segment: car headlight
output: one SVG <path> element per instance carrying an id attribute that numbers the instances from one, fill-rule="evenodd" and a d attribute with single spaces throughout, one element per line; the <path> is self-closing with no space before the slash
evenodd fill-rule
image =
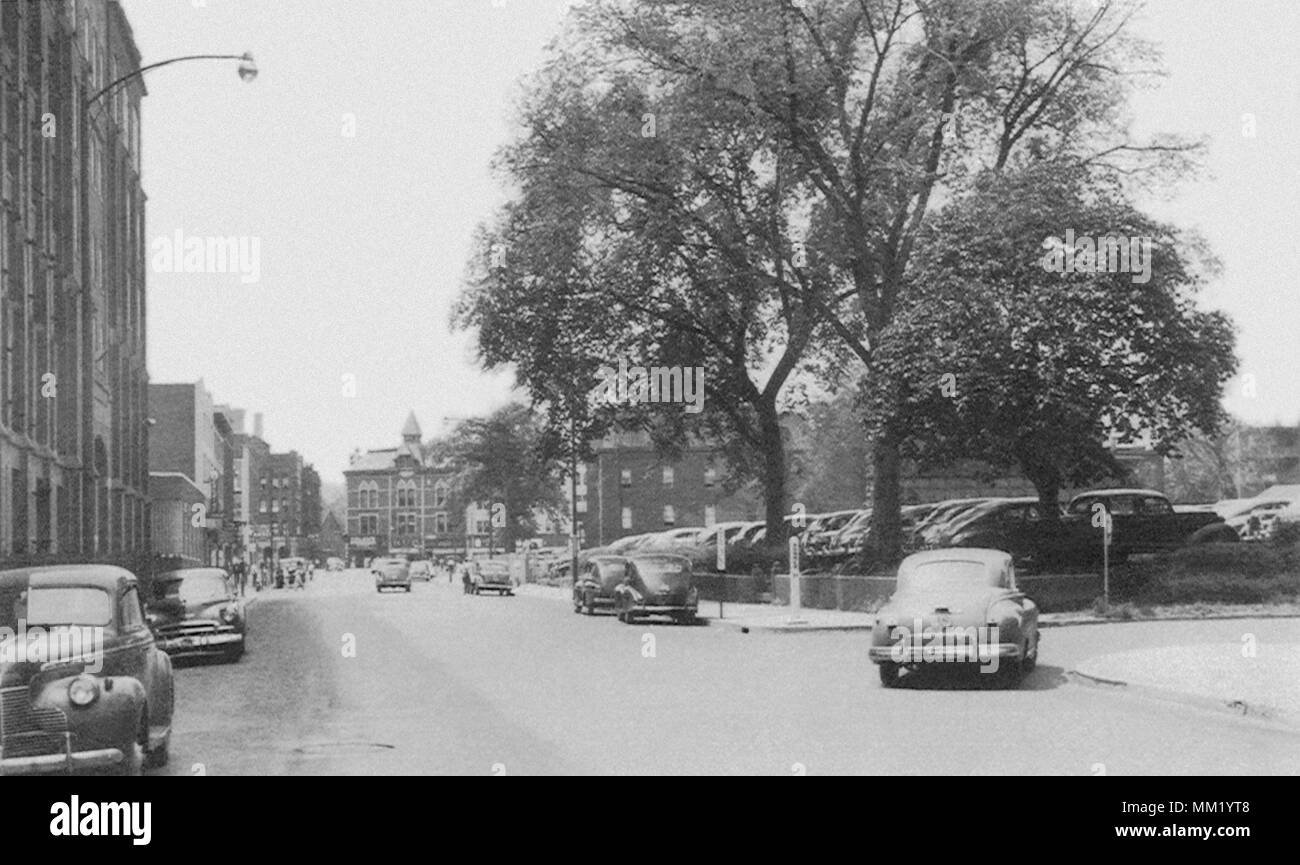
<path id="1" fill-rule="evenodd" d="M 68 698 L 73 705 L 81 707 L 89 706 L 99 697 L 99 687 L 95 680 L 87 677 L 82 676 L 74 679 L 68 686 Z"/>
<path id="2" fill-rule="evenodd" d="M 687 600 L 688 604 L 696 604 L 698 601 L 698 588 L 694 587 L 691 587 L 687 594 Z"/>

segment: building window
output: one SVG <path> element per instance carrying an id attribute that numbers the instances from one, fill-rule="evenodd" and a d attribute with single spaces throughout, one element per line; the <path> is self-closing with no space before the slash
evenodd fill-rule
<path id="1" fill-rule="evenodd" d="M 378 519 L 377 515 L 362 515 L 359 521 L 361 534 L 366 535 L 373 535 L 378 533 Z"/>
<path id="2" fill-rule="evenodd" d="M 662 470 L 662 482 L 665 487 L 673 487 L 675 476 L 675 471 L 673 466 L 664 466 Z"/>
<path id="3" fill-rule="evenodd" d="M 717 481 L 717 470 L 711 466 L 706 468 L 704 474 L 704 485 L 707 487 L 712 487 L 716 485 Z"/>
<path id="4" fill-rule="evenodd" d="M 621 470 L 620 481 L 622 487 L 630 487 L 632 483 L 632 474 L 631 470 L 626 468 Z"/>
<path id="5" fill-rule="evenodd" d="M 265 514 L 268 512 L 268 507 L 267 500 L 264 498 L 260 500 L 259 505 L 259 509 L 260 513 Z"/>
<path id="6" fill-rule="evenodd" d="M 624 507 L 622 510 L 621 519 L 622 529 L 631 529 L 633 520 L 632 509 L 628 507 Z"/>
<path id="7" fill-rule="evenodd" d="M 704 521 L 706 526 L 713 526 L 716 522 L 716 506 L 712 505 L 706 505 L 704 509 Z"/>
<path id="8" fill-rule="evenodd" d="M 664 524 L 670 526 L 675 525 L 676 519 L 674 506 L 669 505 L 665 505 L 663 509 L 663 518 Z"/>
<path id="9" fill-rule="evenodd" d="M 442 481 L 438 481 L 434 486 L 433 491 L 433 506 L 436 508 L 441 508 L 446 506 L 449 491 L 446 483 Z"/>
<path id="10" fill-rule="evenodd" d="M 448 514 L 444 512 L 439 512 L 434 515 L 434 531 L 438 534 L 447 534 L 449 531 L 449 525 Z"/>
<path id="11" fill-rule="evenodd" d="M 279 513 L 281 509 L 281 499 L 274 499 L 272 503 L 272 513 Z"/>

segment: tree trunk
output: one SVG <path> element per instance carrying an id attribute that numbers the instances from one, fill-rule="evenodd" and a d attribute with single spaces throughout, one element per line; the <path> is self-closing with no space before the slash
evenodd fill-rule
<path id="1" fill-rule="evenodd" d="M 892 432 L 886 431 L 877 438 L 872 447 L 873 473 L 871 544 L 878 566 L 889 566 L 898 560 L 900 554 L 901 460 L 899 439 Z"/>

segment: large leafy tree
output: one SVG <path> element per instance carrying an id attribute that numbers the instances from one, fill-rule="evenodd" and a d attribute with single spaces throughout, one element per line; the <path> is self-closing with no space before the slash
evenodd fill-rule
<path id="1" fill-rule="evenodd" d="M 780 419 L 782 393 L 812 344 L 819 321 L 787 274 L 792 213 L 800 204 L 781 164 L 785 156 L 754 118 L 701 79 L 677 80 L 644 66 L 631 73 L 594 47 L 600 38 L 589 32 L 574 44 L 556 47 L 556 58 L 539 75 L 524 107 L 524 135 L 498 161 L 517 193 L 480 238 L 468 289 L 456 311 L 460 325 L 477 329 L 480 356 L 488 366 L 511 364 L 547 419 L 547 440 L 559 451 L 618 427 L 648 429 L 663 452 L 671 454 L 696 435 L 721 443 L 737 478 L 757 476 L 764 486 L 767 520 L 775 537 L 786 506 L 787 455 Z M 591 397 L 601 371 L 617 367 L 621 358 L 631 366 L 674 366 L 703 370 L 704 403 L 698 415 L 679 404 L 610 404 Z"/>
<path id="2" fill-rule="evenodd" d="M 1124 35 L 1133 3 L 1044 0 L 722 0 L 708 3 L 607 1 L 593 3 L 586 17 L 606 40 L 673 80 L 706 80 L 717 93 L 741 107 L 780 144 L 788 180 L 804 195 L 803 262 L 790 261 L 790 280 L 802 289 L 800 298 L 839 338 L 838 347 L 867 369 L 884 370 L 872 354 L 907 308 L 905 296 L 928 217 L 937 201 L 970 192 L 982 172 L 1014 169 L 1027 160 L 1048 160 L 1064 168 L 1083 166 L 1098 174 L 1170 167 L 1188 148 L 1177 141 L 1132 142 L 1125 132 L 1122 110 L 1134 73 L 1147 72 L 1149 49 Z M 878 401 L 873 430 L 874 543 L 886 558 L 898 549 L 899 461 L 909 431 L 897 406 Z"/>
<path id="3" fill-rule="evenodd" d="M 1222 389 L 1235 370 L 1233 329 L 1223 314 L 1198 309 L 1195 294 L 1215 266 L 1195 239 L 1134 210 L 1114 189 L 1089 185 L 1086 171 L 1064 175 L 1051 165 L 1023 171 L 989 173 L 976 193 L 950 203 L 927 227 L 915 278 L 906 288 L 901 312 L 872 355 L 871 396 L 915 433 L 904 450 L 930 463 L 971 456 L 1022 470 L 1046 505 L 1055 505 L 1061 489 L 1123 474 L 1107 445 L 1145 442 L 1163 454 L 1173 453 L 1181 441 L 1223 423 Z M 1081 266 L 1087 243 L 1110 236 L 1127 246 L 1129 272 L 1099 271 L 1089 264 L 1070 274 L 1048 268 L 1067 237 L 1074 237 Z M 1116 252 L 1106 267 L 1125 262 Z"/>

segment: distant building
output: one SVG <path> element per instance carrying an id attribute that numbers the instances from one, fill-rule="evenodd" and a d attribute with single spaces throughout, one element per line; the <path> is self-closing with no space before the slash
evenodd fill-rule
<path id="1" fill-rule="evenodd" d="M 332 511 L 326 513 L 322 521 L 318 544 L 319 555 L 323 557 L 345 557 L 347 553 L 347 542 L 345 538 L 345 526 Z"/>
<path id="2" fill-rule="evenodd" d="M 704 526 L 723 521 L 762 519 L 763 501 L 748 484 L 735 491 L 728 490 L 726 466 L 720 449 L 703 443 L 686 447 L 678 460 L 666 460 L 657 453 L 646 433 L 622 433 L 609 436 L 593 447 L 596 459 L 579 467 L 577 510 L 580 536 L 585 547 L 603 545 L 625 536 L 663 530 L 679 526 Z M 566 500 L 569 490 L 564 484 Z"/>
<path id="3" fill-rule="evenodd" d="M 435 556 L 464 554 L 466 550 L 465 508 L 457 499 L 453 486 L 454 468 L 449 464 L 436 461 L 424 452 L 421 429 L 412 412 L 401 430 L 401 443 L 394 447 L 355 453 L 344 474 L 347 488 L 347 530 L 350 558 L 355 564 L 377 555 Z"/>
<path id="4" fill-rule="evenodd" d="M 198 521 L 203 547 L 198 556 L 200 564 L 223 565 L 229 561 L 235 538 L 227 528 L 231 491 L 229 473 L 232 469 L 231 431 L 227 418 L 215 409 L 211 395 L 201 380 L 195 383 L 149 384 L 150 417 L 152 424 L 149 458 L 151 477 L 182 476 L 204 493 L 199 509 L 189 518 Z M 181 554 L 171 546 L 172 541 L 154 537 L 154 552 L 161 556 Z M 174 493 L 174 483 L 164 483 L 168 496 Z M 153 502 L 165 501 L 154 495 Z"/>
<path id="5" fill-rule="evenodd" d="M 151 512 L 151 529 L 156 551 L 156 569 L 163 570 L 200 566 L 207 563 L 208 549 L 205 524 L 201 509 L 206 506 L 206 492 L 187 476 L 178 472 L 156 472 L 151 474 L 151 490 L 153 497 Z"/>

